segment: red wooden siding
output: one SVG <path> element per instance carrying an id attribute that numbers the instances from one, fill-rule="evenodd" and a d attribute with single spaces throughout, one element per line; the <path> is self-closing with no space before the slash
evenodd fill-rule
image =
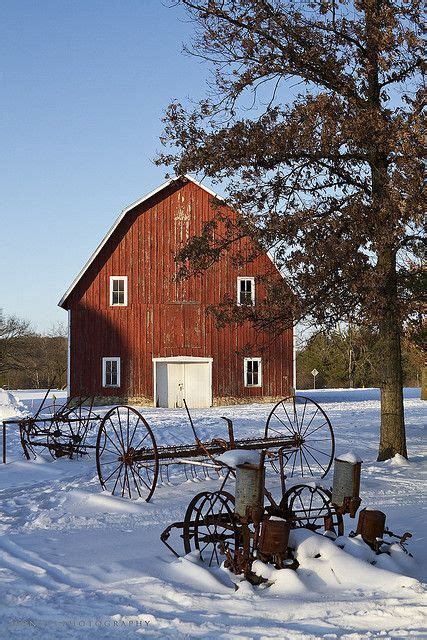
<path id="1" fill-rule="evenodd" d="M 261 256 L 254 263 L 241 267 L 234 266 L 231 255 L 225 256 L 201 276 L 178 282 L 174 278 L 177 268 L 173 257 L 190 236 L 200 234 L 203 223 L 212 218 L 211 195 L 193 182 L 176 182 L 129 212 L 107 242 L 71 293 L 64 306 L 71 310 L 70 391 L 72 395 L 83 393 L 153 398 L 153 357 L 184 356 L 213 357 L 213 398 L 229 397 L 286 396 L 292 384 L 293 350 L 291 329 L 278 337 L 256 332 L 248 323 L 243 326 L 229 325 L 221 329 L 216 328 L 213 318 L 206 313 L 207 306 L 219 302 L 225 295 L 236 296 L 237 276 L 258 276 L 273 270 L 280 276 L 267 256 Z M 243 377 L 243 355 L 239 353 L 247 344 L 252 345 L 245 356 L 262 358 L 262 388 L 245 388 Z M 101 359 L 109 356 L 121 356 L 121 388 L 116 391 L 102 388 Z M 128 307 L 109 307 L 110 275 L 128 276 Z M 262 284 L 256 283 L 256 297 L 258 301 L 263 294 Z M 242 243 L 241 248 L 246 249 L 250 245 Z"/>

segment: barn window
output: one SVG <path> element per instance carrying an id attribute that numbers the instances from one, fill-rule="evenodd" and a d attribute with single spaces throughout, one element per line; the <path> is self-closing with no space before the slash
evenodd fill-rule
<path id="1" fill-rule="evenodd" d="M 238 305 L 255 305 L 255 281 L 254 277 L 237 277 L 237 301 Z"/>
<path id="2" fill-rule="evenodd" d="M 127 306 L 128 291 L 128 280 L 127 276 L 110 276 L 110 306 Z"/>
<path id="3" fill-rule="evenodd" d="M 244 358 L 244 383 L 246 387 L 262 387 L 262 381 L 261 358 Z"/>
<path id="4" fill-rule="evenodd" d="M 102 360 L 102 381 L 103 387 L 120 387 L 120 357 L 103 357 Z"/>

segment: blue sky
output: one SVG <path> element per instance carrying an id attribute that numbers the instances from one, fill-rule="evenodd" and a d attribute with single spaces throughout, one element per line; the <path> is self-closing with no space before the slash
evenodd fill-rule
<path id="1" fill-rule="evenodd" d="M 32 321 L 37 330 L 49 330 L 53 323 L 66 322 L 66 312 L 57 307 L 57 303 L 122 208 L 164 181 L 165 168 L 155 167 L 152 161 L 160 147 L 161 119 L 165 107 L 173 98 L 202 97 L 208 67 L 195 59 L 182 54 L 182 42 L 187 41 L 193 29 L 181 8 L 170 8 L 160 0 L 73 0 L 13 0 L 0 2 L 0 76 L 1 88 L 0 111 L 0 184 L 1 196 L 0 307 L 6 315 L 14 314 Z"/>

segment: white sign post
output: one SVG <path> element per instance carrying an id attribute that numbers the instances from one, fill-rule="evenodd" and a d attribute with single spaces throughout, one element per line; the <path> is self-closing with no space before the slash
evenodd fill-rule
<path id="1" fill-rule="evenodd" d="M 317 369 L 313 369 L 311 372 L 311 373 L 313 376 L 313 389 L 316 389 L 316 377 L 318 374 L 319 373 Z"/>

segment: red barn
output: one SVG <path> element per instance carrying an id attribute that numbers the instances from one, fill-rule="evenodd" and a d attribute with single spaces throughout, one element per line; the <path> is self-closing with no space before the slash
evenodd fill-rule
<path id="1" fill-rule="evenodd" d="M 271 399 L 288 395 L 293 385 L 293 333 L 291 329 L 278 337 L 256 331 L 249 322 L 243 325 L 231 324 L 219 329 L 206 307 L 220 302 L 226 295 L 234 296 L 239 304 L 255 304 L 263 297 L 263 287 L 259 279 L 262 274 L 274 272 L 281 276 L 267 255 L 259 257 L 249 265 L 237 267 L 228 253 L 202 275 L 178 282 L 175 278 L 177 267 L 174 257 L 188 238 L 201 233 L 203 223 L 212 219 L 216 212 L 212 205 L 217 196 L 204 186 L 188 177 L 183 179 L 172 179 L 124 209 L 59 303 L 69 313 L 69 335 L 68 392 L 70 396 L 88 394 L 101 397 L 103 402 L 124 401 L 168 407 L 180 407 L 184 397 L 190 406 L 201 407 L 217 404 Z M 242 241 L 239 249 L 249 249 L 249 241 Z"/>

